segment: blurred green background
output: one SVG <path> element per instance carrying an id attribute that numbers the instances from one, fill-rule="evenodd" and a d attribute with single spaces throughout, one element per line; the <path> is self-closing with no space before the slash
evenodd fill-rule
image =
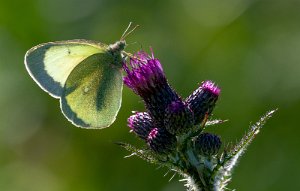
<path id="1" fill-rule="evenodd" d="M 201 81 L 208 79 L 215 81 L 223 90 L 214 114 L 216 118 L 231 119 L 227 123 L 213 127 L 209 130 L 221 135 L 224 142 L 237 142 L 245 132 L 251 121 L 255 122 L 262 114 L 271 109 L 280 108 L 275 116 L 270 120 L 243 157 L 234 173 L 233 180 L 229 187 L 245 191 L 255 191 L 300 190 L 299 171 L 300 151 L 299 128 L 300 88 L 300 0 L 209 0 L 157 1 L 75 0 L 41 0 L 11 1 L 0 0 L 0 191 L 118 191 L 122 190 L 139 191 L 184 191 L 183 186 L 177 181 L 180 177 L 168 182 L 172 174 L 162 177 L 167 169 L 159 169 L 135 157 L 127 159 L 122 158 L 128 153 L 113 143 L 117 141 L 125 141 L 138 145 L 142 145 L 126 126 L 126 121 L 132 110 L 143 111 L 143 105 L 139 98 L 126 87 L 123 93 L 123 105 L 116 121 L 111 128 L 100 130 L 85 130 L 74 127 L 64 118 L 59 108 L 59 102 L 45 93 L 35 84 L 26 71 L 23 62 L 25 52 L 34 45 L 45 42 L 80 38 L 96 40 L 106 43 L 112 43 L 119 39 L 130 20 L 142 26 L 127 39 L 129 51 L 137 51 L 141 46 L 146 50 L 152 45 L 156 57 L 160 59 L 170 83 L 184 97 L 188 96 Z"/>

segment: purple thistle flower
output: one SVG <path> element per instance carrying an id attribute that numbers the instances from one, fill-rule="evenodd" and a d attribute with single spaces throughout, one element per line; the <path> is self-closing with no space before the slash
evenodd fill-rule
<path id="1" fill-rule="evenodd" d="M 163 125 L 164 115 L 165 110 L 167 106 L 173 101 L 180 99 L 176 92 L 172 89 L 168 83 L 159 60 L 154 57 L 153 52 L 151 56 L 144 52 L 145 51 L 140 51 L 130 58 L 129 64 L 130 69 L 126 63 L 122 64 L 124 69 L 127 74 L 127 76 L 123 78 L 124 84 L 130 88 L 138 95 L 144 100 L 147 109 L 150 115 L 157 124 Z"/>
<path id="2" fill-rule="evenodd" d="M 207 133 L 201 133 L 197 138 L 195 142 L 195 148 L 198 153 L 204 156 L 209 156 L 216 155 L 218 152 L 221 146 L 221 140 L 219 136 L 213 134 Z"/>
<path id="3" fill-rule="evenodd" d="M 132 131 L 142 139 L 146 141 L 149 134 L 152 129 L 154 128 L 152 119 L 151 118 L 147 112 L 138 112 L 133 115 L 131 115 L 128 119 L 128 125 Z"/>
<path id="4" fill-rule="evenodd" d="M 220 93 L 221 89 L 217 86 L 211 81 L 208 80 L 208 81 L 203 82 L 201 86 L 202 89 L 205 90 L 209 91 L 213 94 L 217 95 L 217 97 Z"/>
<path id="5" fill-rule="evenodd" d="M 185 101 L 194 114 L 194 124 L 196 125 L 201 123 L 205 117 L 206 115 L 210 115 L 214 108 L 215 104 L 218 99 L 220 92 L 220 88 L 217 87 L 213 82 L 209 81 L 204 81 L 201 86 L 192 93 Z"/>
<path id="6" fill-rule="evenodd" d="M 153 128 L 149 134 L 147 140 L 147 142 L 150 147 L 153 151 L 158 153 L 161 154 L 168 154 L 173 150 L 176 148 L 176 137 L 168 132 L 166 129 L 162 128 Z"/>
<path id="7" fill-rule="evenodd" d="M 162 67 L 158 59 L 154 59 L 153 53 L 151 58 L 146 52 L 142 51 L 140 51 L 130 58 L 130 62 L 131 70 L 129 68 L 125 63 L 123 67 L 127 75 L 123 80 L 126 85 L 130 88 L 137 94 L 143 97 L 148 95 L 147 94 L 150 90 L 155 90 L 156 86 L 167 83 L 166 80 Z"/>
<path id="8" fill-rule="evenodd" d="M 194 118 L 193 113 L 185 103 L 180 100 L 176 100 L 178 101 L 174 101 L 170 104 L 168 106 L 165 113 L 165 119 L 164 123 L 167 130 L 172 134 L 178 135 L 186 133 L 190 129 L 191 129 L 194 123 Z"/>

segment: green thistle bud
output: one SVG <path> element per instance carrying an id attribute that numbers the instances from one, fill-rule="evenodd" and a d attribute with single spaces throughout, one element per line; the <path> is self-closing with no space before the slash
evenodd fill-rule
<path id="1" fill-rule="evenodd" d="M 217 154 L 221 146 L 221 141 L 219 136 L 213 134 L 207 133 L 203 133 L 199 135 L 195 141 L 195 149 L 200 155 L 207 156 L 212 156 Z"/>

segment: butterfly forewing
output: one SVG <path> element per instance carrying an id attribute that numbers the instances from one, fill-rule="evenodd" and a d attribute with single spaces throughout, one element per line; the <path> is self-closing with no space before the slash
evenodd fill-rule
<path id="1" fill-rule="evenodd" d="M 105 52 L 107 49 L 107 45 L 97 43 L 93 41 L 81 40 L 71 40 L 69 41 L 65 41 L 51 42 L 39 45 L 32 48 L 26 53 L 25 58 L 25 64 L 27 69 L 31 76 L 41 88 L 47 92 L 52 96 L 58 98 L 62 95 L 64 85 L 69 75 L 74 68 L 82 61 L 88 57 L 94 54 Z"/>
<path id="2" fill-rule="evenodd" d="M 88 128 L 103 128 L 107 127 L 113 123 L 120 108 L 121 104 L 122 88 L 123 86 L 121 69 L 112 64 L 114 58 L 105 53 L 100 53 L 91 56 L 82 61 L 80 64 L 75 67 L 68 77 L 64 87 L 61 99 L 61 108 L 64 114 L 71 122 L 77 126 Z"/>

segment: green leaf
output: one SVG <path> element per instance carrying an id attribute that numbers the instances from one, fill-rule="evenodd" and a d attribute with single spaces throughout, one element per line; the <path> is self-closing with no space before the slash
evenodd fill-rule
<path id="1" fill-rule="evenodd" d="M 255 137 L 260 131 L 260 130 L 269 118 L 273 115 L 276 110 L 272 110 L 264 115 L 265 116 L 261 117 L 259 121 L 250 127 L 249 131 L 248 131 L 237 145 L 233 147 L 233 149 L 228 152 L 225 151 L 222 156 L 220 161 L 216 168 L 214 170 L 211 180 L 214 186 L 214 190 L 218 191 L 224 189 L 230 180 L 233 169 L 237 164 L 238 160 L 242 155 Z"/>
<path id="2" fill-rule="evenodd" d="M 137 156 L 142 159 L 150 163 L 158 164 L 159 162 L 155 157 L 153 152 L 149 150 L 143 149 L 139 149 L 134 146 L 133 146 L 130 144 L 122 142 L 115 143 L 130 152 L 131 152 L 131 155 L 127 156 L 127 157 L 136 155 Z"/>

